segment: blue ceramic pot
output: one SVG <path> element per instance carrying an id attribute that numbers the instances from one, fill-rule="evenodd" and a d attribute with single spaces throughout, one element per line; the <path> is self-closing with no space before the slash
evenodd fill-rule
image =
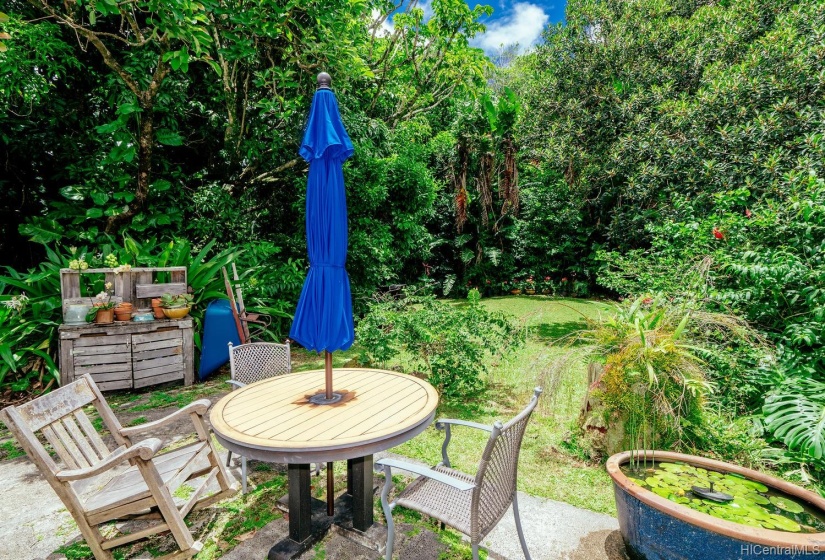
<path id="1" fill-rule="evenodd" d="M 632 481 L 621 472 L 620 466 L 630 461 L 632 452 L 623 452 L 610 457 L 606 466 L 613 481 L 620 530 L 629 554 L 633 560 L 762 560 L 825 559 L 825 533 L 793 533 L 752 527 L 717 518 L 692 509 L 657 495 Z M 807 502 L 813 507 L 825 513 L 825 499 L 790 483 L 752 470 L 731 464 L 690 455 L 660 451 L 635 451 L 636 456 L 645 455 L 658 461 L 677 461 L 723 473 L 736 473 Z"/>

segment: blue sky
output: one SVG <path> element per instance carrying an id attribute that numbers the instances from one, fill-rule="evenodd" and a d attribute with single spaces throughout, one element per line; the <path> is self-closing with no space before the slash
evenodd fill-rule
<path id="1" fill-rule="evenodd" d="M 563 20 L 566 0 L 519 0 L 515 1 L 497 0 L 478 1 L 470 0 L 469 4 L 472 8 L 479 4 L 485 4 L 493 7 L 493 14 L 482 21 L 487 27 L 487 31 L 473 40 L 473 45 L 482 48 L 490 55 L 494 55 L 501 48 L 518 42 L 522 51 L 536 44 L 546 26 Z M 432 13 L 431 4 L 432 0 L 418 0 L 418 6 L 424 10 L 425 21 Z M 388 32 L 392 27 L 391 19 L 383 24 Z"/>
<path id="2" fill-rule="evenodd" d="M 476 39 L 475 44 L 483 48 L 490 54 L 496 51 L 500 46 L 518 42 L 523 49 L 531 46 L 540 39 L 540 34 L 547 25 L 556 23 L 563 20 L 566 0 L 526 0 L 520 1 L 488 0 L 484 2 L 469 1 L 469 5 L 486 4 L 491 5 L 494 10 L 493 14 L 484 22 L 487 26 L 487 32 L 482 36 Z"/>

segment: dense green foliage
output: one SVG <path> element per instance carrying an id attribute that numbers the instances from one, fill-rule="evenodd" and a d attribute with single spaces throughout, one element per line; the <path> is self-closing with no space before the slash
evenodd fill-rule
<path id="1" fill-rule="evenodd" d="M 821 421 L 825 386 L 825 80 L 825 5 L 816 0 L 569 0 L 566 23 L 547 28 L 541 45 L 497 68 L 471 42 L 491 8 L 452 0 L 433 0 L 429 19 L 415 0 L 393 3 L 385 0 L 220 2 L 109 0 L 94 3 L 5 0 L 0 17 L 0 249 L 9 268 L 0 283 L 0 363 L 17 388 L 46 385 L 54 370 L 54 331 L 59 319 L 55 270 L 68 264 L 72 244 L 91 254 L 109 245 L 122 262 L 177 261 L 197 266 L 236 259 L 251 299 L 277 316 L 270 337 L 284 336 L 306 269 L 302 214 L 306 165 L 296 154 L 317 71 L 329 70 L 356 153 L 345 168 L 350 226 L 349 268 L 358 316 L 371 309 L 359 335 L 375 346 L 370 352 L 421 351 L 429 333 L 445 331 L 443 345 L 460 344 L 438 317 L 460 312 L 429 298 L 406 311 L 369 303 L 373 294 L 389 285 L 434 281 L 440 294 L 463 294 L 475 287 L 485 296 L 534 282 L 553 295 L 655 295 L 698 313 L 721 313 L 747 321 L 763 335 L 732 339 L 713 329 L 702 335 L 701 373 L 712 388 L 700 401 L 721 412 L 680 428 L 719 435 L 727 417 L 749 418 L 754 435 L 771 439 L 770 459 L 817 474 L 825 468 Z M 477 372 L 463 371 L 461 362 L 421 366 L 447 391 L 476 390 Z M 392 311 L 405 340 L 380 341 L 379 317 Z M 453 390 L 449 371 L 461 371 Z"/>
<path id="2" fill-rule="evenodd" d="M 812 1 L 697 2 L 684 0 L 580 1 L 569 4 L 567 25 L 548 29 L 545 44 L 516 63 L 518 70 L 508 72 L 533 118 L 521 120 L 518 135 L 525 161 L 523 177 L 543 181 L 532 199 L 543 204 L 542 218 L 525 225 L 525 231 L 543 232 L 530 238 L 536 254 L 564 250 L 559 262 L 575 257 L 589 281 L 622 295 L 659 292 L 677 301 L 692 302 L 709 311 L 724 311 L 747 319 L 778 346 L 774 358 L 748 343 L 719 344 L 705 357 L 705 370 L 718 389 L 709 399 L 724 410 L 754 419 L 756 431 L 789 446 L 789 451 L 771 451 L 766 455 L 780 462 L 802 466 L 801 474 L 822 468 L 821 394 L 825 391 L 823 348 L 825 276 L 823 266 L 823 144 L 825 48 L 825 5 Z"/>
<path id="3" fill-rule="evenodd" d="M 411 366 L 426 375 L 429 382 L 438 388 L 440 394 L 449 400 L 464 399 L 478 395 L 485 388 L 485 375 L 489 370 L 491 360 L 516 348 L 523 340 L 515 323 L 503 313 L 486 310 L 481 304 L 479 291 L 470 290 L 466 306 L 457 306 L 437 300 L 431 295 L 418 295 L 409 290 L 401 299 L 384 298 L 369 305 L 369 310 L 358 326 L 357 337 L 362 350 L 361 361 L 374 366 L 384 366 L 403 352 L 409 357 Z"/>

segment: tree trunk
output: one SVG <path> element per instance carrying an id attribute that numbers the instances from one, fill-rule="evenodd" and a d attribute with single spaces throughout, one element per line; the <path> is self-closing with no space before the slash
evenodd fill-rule
<path id="1" fill-rule="evenodd" d="M 130 221 L 143 207 L 148 196 L 152 169 L 152 153 L 154 141 L 154 120 L 153 103 L 142 107 L 141 120 L 139 130 L 138 145 L 139 149 L 138 156 L 138 164 L 137 185 L 134 193 L 135 197 L 124 211 L 108 218 L 105 229 L 106 233 L 115 233 L 117 227 L 126 222 Z"/>

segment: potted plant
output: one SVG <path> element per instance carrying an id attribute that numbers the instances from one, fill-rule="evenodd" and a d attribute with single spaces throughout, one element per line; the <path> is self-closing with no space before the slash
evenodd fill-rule
<path id="1" fill-rule="evenodd" d="M 166 293 L 161 296 L 160 305 L 165 316 L 170 319 L 180 319 L 188 315 L 192 305 L 193 299 L 193 295 L 184 293 L 175 295 Z"/>
<path id="2" fill-rule="evenodd" d="M 161 303 L 161 298 L 153 298 L 151 301 L 151 305 L 154 315 L 155 319 L 161 319 L 166 318 L 162 308 Z"/>
<path id="3" fill-rule="evenodd" d="M 126 302 L 122 302 L 116 305 L 114 309 L 115 317 L 117 321 L 131 321 L 131 314 L 133 310 L 133 304 Z"/>
<path id="4" fill-rule="evenodd" d="M 104 290 L 97 294 L 93 301 L 93 307 L 86 320 L 94 320 L 95 323 L 102 324 L 112 323 L 114 319 L 114 308 L 118 303 L 112 300 L 112 296 L 111 292 L 112 286 L 112 282 L 106 282 L 104 286 Z"/>
<path id="5" fill-rule="evenodd" d="M 531 274 L 524 283 L 524 290 L 526 294 L 530 295 L 534 295 L 536 292 L 536 283 L 533 276 Z"/>
<path id="6" fill-rule="evenodd" d="M 541 282 L 539 286 L 542 294 L 547 295 L 551 295 L 554 291 L 554 285 L 550 276 L 545 276 Z"/>
<path id="7" fill-rule="evenodd" d="M 507 291 L 514 295 L 517 295 L 521 293 L 521 283 L 514 279 L 512 280 L 506 280 L 501 283 L 502 290 L 506 293 Z"/>

